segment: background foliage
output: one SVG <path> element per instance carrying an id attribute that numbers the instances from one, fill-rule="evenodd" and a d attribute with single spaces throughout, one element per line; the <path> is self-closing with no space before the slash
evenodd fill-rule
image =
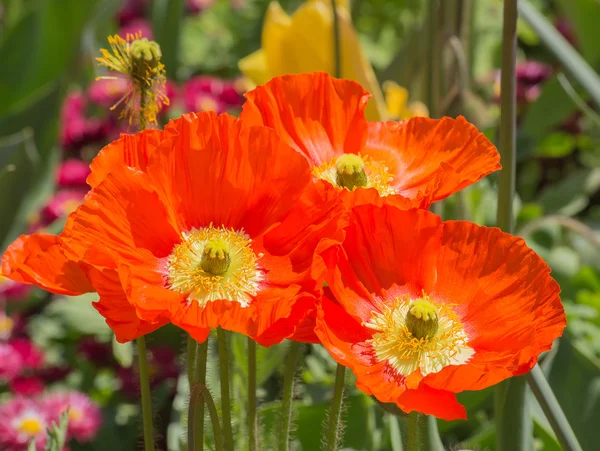
<path id="1" fill-rule="evenodd" d="M 582 88 L 579 67 L 566 67 L 555 42 L 520 18 L 518 85 L 519 114 L 517 199 L 514 206 L 518 232 L 548 262 L 560 284 L 569 322 L 564 338 L 540 362 L 584 449 L 596 449 L 595 428 L 600 422 L 600 144 L 600 118 L 594 92 Z M 106 47 L 106 35 L 117 32 L 126 2 L 114 0 L 2 0 L 0 18 L 0 251 L 31 226 L 57 194 L 56 173 L 59 162 L 74 155 L 61 137 L 65 126 L 64 104 L 68 93 L 85 92 L 99 72 L 94 61 L 100 47 Z M 67 374 L 57 380 L 43 380 L 47 386 L 62 386 L 88 393 L 103 409 L 103 425 L 93 443 L 71 445 L 71 450 L 135 450 L 139 432 L 137 399 L 131 346 L 116 344 L 101 317 L 91 308 L 91 295 L 82 299 L 51 296 L 36 289 L 16 300 L 0 294 L 0 304 L 22 327 L 18 333 L 31 339 L 45 354 L 46 366 L 65 368 Z M 237 61 L 260 47 L 262 19 L 269 2 L 265 0 L 218 1 L 151 0 L 142 3 L 140 16 L 146 19 L 162 49 L 169 77 L 178 87 L 179 95 L 163 121 L 188 109 L 186 83 L 199 74 L 233 81 L 239 76 Z M 497 83 L 500 50 L 502 1 L 496 0 L 445 0 L 445 12 L 462 11 L 467 16 L 461 28 L 444 22 L 443 27 L 460 31 L 468 77 L 460 87 L 460 102 L 442 102 L 455 85 L 456 69 L 448 47 L 437 49 L 441 64 L 440 114 L 464 114 L 494 140 L 498 116 Z M 425 83 L 428 54 L 423 47 L 427 0 L 356 0 L 350 3 L 354 23 L 380 82 L 391 79 L 409 88 L 412 99 L 428 100 Z M 151 335 L 156 381 L 153 393 L 161 449 L 182 450 L 188 394 L 187 378 L 179 376 L 182 334 L 170 325 Z M 296 438 L 298 449 L 317 450 L 336 368 L 322 346 L 305 347 L 297 397 Z M 344 448 L 360 450 L 401 450 L 402 415 L 357 391 L 349 375 Z M 600 3 L 594 0 L 538 0 L 527 2 L 558 35 L 563 34 L 591 68 L 600 71 L 600 51 L 597 28 L 600 21 Z M 446 447 L 494 449 L 492 389 L 458 395 L 469 412 L 469 422 L 437 423 Z M 278 407 L 286 343 L 269 349 L 258 348 L 262 442 L 267 446 L 276 435 Z M 439 212 L 446 218 L 465 218 L 490 227 L 495 224 L 495 177 L 490 177 L 445 201 Z M 241 337 L 231 337 L 235 429 L 240 440 L 236 449 L 245 449 L 246 341 Z M 530 395 L 537 449 L 560 450 L 559 446 L 537 403 Z M 76 157 L 88 162 L 109 138 L 109 134 L 76 149 Z M 208 385 L 215 396 L 219 393 L 215 350 L 210 348 Z M 65 215 L 44 226 L 55 233 L 61 230 Z M 105 110 L 89 106 L 85 113 L 90 118 L 106 116 Z M 296 0 L 279 2 L 290 13 L 303 2 Z M 3 399 L 12 397 L 10 386 L 0 386 Z M 203 5 L 198 12 L 190 4 Z"/>

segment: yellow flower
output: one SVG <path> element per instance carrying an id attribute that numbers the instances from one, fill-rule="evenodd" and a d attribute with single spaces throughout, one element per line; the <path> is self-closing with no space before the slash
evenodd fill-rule
<path id="1" fill-rule="evenodd" d="M 333 25 L 333 15 L 329 0 L 308 0 L 290 17 L 276 1 L 269 5 L 263 25 L 261 49 L 242 59 L 239 63 L 240 70 L 257 85 L 263 84 L 275 76 L 307 72 L 322 71 L 333 74 L 335 61 L 334 54 Z M 367 118 L 371 120 L 382 120 L 386 118 L 386 105 L 372 67 L 360 47 L 358 35 L 352 24 L 347 0 L 337 0 L 339 21 L 341 52 L 341 77 L 357 81 L 373 95 L 366 109 Z"/>
<path id="2" fill-rule="evenodd" d="M 405 120 L 414 117 L 428 117 L 428 110 L 426 105 L 418 101 L 408 102 L 409 95 L 407 90 L 403 87 L 392 81 L 386 81 L 383 85 L 387 109 L 388 118 L 396 120 Z"/>

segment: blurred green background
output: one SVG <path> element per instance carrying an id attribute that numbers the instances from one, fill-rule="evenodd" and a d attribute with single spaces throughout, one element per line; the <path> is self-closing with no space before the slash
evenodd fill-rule
<path id="1" fill-rule="evenodd" d="M 122 94 L 123 87 L 103 85 L 94 79 L 103 73 L 94 61 L 109 34 L 139 31 L 160 43 L 169 81 L 171 106 L 160 115 L 161 123 L 192 109 L 213 109 L 238 113 L 248 81 L 239 74 L 238 61 L 261 47 L 263 21 L 269 2 L 264 0 L 2 0 L 0 8 L 0 252 L 21 233 L 37 230 L 59 233 L 66 217 L 87 191 L 80 171 L 103 146 L 129 128 L 109 108 Z M 522 0 L 536 14 L 519 19 L 517 199 L 514 204 L 518 233 L 549 263 L 560 286 L 569 321 L 565 335 L 540 362 L 585 451 L 598 448 L 595 429 L 600 422 L 600 116 L 598 112 L 599 85 L 581 79 L 586 67 L 566 63 L 563 44 L 596 71 L 600 70 L 599 22 L 600 4 L 597 0 Z M 498 92 L 502 7 L 501 0 L 443 0 L 432 14 L 430 0 L 353 0 L 348 7 L 363 48 L 381 84 L 391 80 L 408 89 L 411 101 L 424 101 L 433 116 L 464 114 L 495 142 L 499 115 Z M 29 339 L 45 354 L 45 368 L 62 368 L 65 374 L 51 379 L 38 372 L 25 375 L 43 380 L 43 391 L 59 386 L 86 393 L 103 408 L 103 425 L 92 443 L 71 443 L 71 450 L 136 450 L 139 427 L 131 346 L 114 344 L 110 330 L 91 306 L 92 295 L 79 299 L 53 296 L 35 289 L 13 293 L 0 283 L 0 307 L 12 321 L 4 343 L 18 337 Z M 180 376 L 182 336 L 174 327 L 166 327 L 149 337 L 155 368 L 154 402 L 160 449 L 183 450 L 188 390 L 186 378 Z M 321 426 L 332 391 L 335 366 L 321 346 L 305 347 L 297 399 L 296 449 L 318 450 Z M 356 390 L 349 376 L 344 448 L 360 450 L 399 450 L 404 418 L 387 411 Z M 438 422 L 444 445 L 451 448 L 494 449 L 492 389 L 459 395 L 469 412 L 469 422 Z M 261 409 L 261 437 L 267 449 L 276 432 L 283 363 L 287 344 L 258 350 Z M 496 179 L 493 175 L 445 201 L 437 210 L 445 219 L 460 218 L 491 226 L 495 225 Z M 235 431 L 240 440 L 236 449 L 245 449 L 245 338 L 231 337 Z M 536 401 L 530 396 L 537 450 L 560 450 L 559 446 Z M 20 393 L 18 387 L 0 381 L 0 403 Z M 299 0 L 281 0 L 280 5 L 290 15 L 305 2 Z M 218 393 L 218 378 L 212 362 L 208 381 L 213 393 Z"/>

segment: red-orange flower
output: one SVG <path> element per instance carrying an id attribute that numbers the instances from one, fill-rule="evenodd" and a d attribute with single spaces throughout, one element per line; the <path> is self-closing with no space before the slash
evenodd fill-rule
<path id="1" fill-rule="evenodd" d="M 452 119 L 447 117 L 439 120 L 420 117 L 401 122 L 367 122 L 363 112 L 370 95 L 357 82 L 336 79 L 324 73 L 277 76 L 264 85 L 248 92 L 240 119 L 255 124 L 266 125 L 275 129 L 289 144 L 306 157 L 312 168 L 313 176 L 338 188 L 346 204 L 351 206 L 366 203 L 392 203 L 403 208 L 424 208 L 475 182 L 500 168 L 498 152 L 488 139 L 462 117 Z"/>
<path id="2" fill-rule="evenodd" d="M 549 267 L 522 240 L 495 229 L 482 227 L 463 221 L 442 222 L 437 216 L 424 210 L 403 211 L 391 206 L 364 205 L 353 208 L 343 244 L 329 248 L 325 253 L 330 269 L 327 279 L 335 300 L 323 299 L 318 312 L 316 333 L 336 361 L 352 369 L 356 376 L 358 388 L 384 402 L 394 402 L 407 413 L 414 410 L 448 420 L 466 418 L 465 408 L 457 402 L 455 393 L 486 388 L 509 377 L 527 372 L 534 366 L 540 353 L 549 349 L 554 339 L 561 335 L 566 323 L 557 283 L 550 276 Z"/>
<path id="3" fill-rule="evenodd" d="M 294 334 L 298 323 L 314 305 L 315 282 L 311 277 L 313 252 L 303 245 L 317 247 L 324 233 L 337 232 L 326 224 L 336 221 L 336 202 L 313 204 L 311 198 L 301 197 L 310 181 L 310 169 L 305 159 L 278 138 L 273 130 L 260 126 L 247 127 L 231 116 L 203 113 L 186 115 L 169 123 L 163 131 L 150 130 L 134 135 L 127 135 L 103 149 L 93 163 L 88 182 L 92 188 L 84 202 L 69 218 L 61 236 L 40 235 L 22 236 L 3 255 L 3 273 L 12 279 L 36 284 L 50 291 L 69 294 L 97 291 L 101 297 L 96 307 L 121 341 L 131 340 L 169 322 L 183 328 L 198 340 L 205 340 L 210 329 L 218 326 L 246 334 L 267 346 Z M 299 238 L 282 242 L 279 237 L 287 234 L 278 224 L 289 214 L 292 205 L 306 206 L 306 215 L 326 225 L 306 220 L 303 230 L 296 228 L 288 234 Z M 269 230 L 277 232 L 269 239 Z"/>

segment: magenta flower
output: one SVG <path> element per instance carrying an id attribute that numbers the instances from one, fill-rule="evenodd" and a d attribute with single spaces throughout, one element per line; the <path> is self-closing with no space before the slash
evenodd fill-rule
<path id="1" fill-rule="evenodd" d="M 45 387 L 44 381 L 40 378 L 36 376 L 19 376 L 11 380 L 9 384 L 10 389 L 13 394 L 29 397 L 40 395 L 44 391 Z"/>
<path id="2" fill-rule="evenodd" d="M 120 24 L 123 25 L 137 18 L 143 17 L 145 8 L 149 0 L 125 0 L 117 13 L 117 17 Z"/>
<path id="3" fill-rule="evenodd" d="M 96 435 L 102 423 L 102 417 L 100 407 L 95 403 L 84 393 L 76 392 L 57 392 L 50 394 L 41 401 L 48 416 L 52 421 L 58 422 L 60 415 L 68 409 L 69 409 L 68 435 L 76 439 L 80 443 L 90 442 Z"/>
<path id="4" fill-rule="evenodd" d="M 142 18 L 134 18 L 121 27 L 118 33 L 123 39 L 126 39 L 128 34 L 135 35 L 140 32 L 142 36 L 150 40 L 154 40 L 154 34 L 151 26 L 149 22 Z"/>
<path id="5" fill-rule="evenodd" d="M 94 118 L 87 118 L 85 114 L 87 105 L 87 99 L 82 92 L 75 91 L 68 94 L 63 104 L 60 115 L 60 140 L 61 146 L 65 149 L 76 151 L 85 145 L 91 143 L 105 140 L 110 134 L 112 128 L 110 123 L 105 120 Z"/>
<path id="6" fill-rule="evenodd" d="M 77 208 L 82 202 L 85 196 L 85 190 L 69 189 L 64 189 L 57 192 L 42 209 L 40 220 L 41 226 L 46 226 L 51 224 L 59 218 L 65 218 Z"/>
<path id="7" fill-rule="evenodd" d="M 0 449 L 4 451 L 25 451 L 29 442 L 34 438 L 36 443 L 36 449 L 39 451 L 43 450 L 46 442 L 46 430 L 49 424 L 45 410 L 41 408 L 35 401 L 21 397 L 17 397 L 10 400 L 6 401 L 0 405 Z"/>
<path id="8" fill-rule="evenodd" d="M 15 353 L 17 353 L 21 357 L 23 364 L 23 369 L 36 370 L 40 368 L 44 363 L 44 356 L 42 351 L 32 342 L 28 339 L 22 338 L 12 340 L 9 344 Z"/>
<path id="9" fill-rule="evenodd" d="M 57 183 L 59 188 L 87 188 L 86 179 L 91 171 L 88 164 L 82 160 L 74 159 L 70 159 L 61 163 L 57 172 Z"/>
<path id="10" fill-rule="evenodd" d="M 25 299 L 28 295 L 31 290 L 32 286 L 17 282 L 0 275 L 0 301 L 20 301 Z"/>
<path id="11" fill-rule="evenodd" d="M 183 101 L 186 111 L 200 112 L 203 111 L 215 111 L 219 113 L 226 111 L 226 104 L 220 99 L 223 92 L 223 82 L 217 78 L 204 76 L 201 76 L 190 79 L 183 88 Z"/>
<path id="12" fill-rule="evenodd" d="M 90 101 L 104 108 L 110 108 L 125 96 L 129 89 L 127 79 L 117 77 L 110 79 L 102 78 L 94 80 L 90 85 L 87 92 Z"/>

